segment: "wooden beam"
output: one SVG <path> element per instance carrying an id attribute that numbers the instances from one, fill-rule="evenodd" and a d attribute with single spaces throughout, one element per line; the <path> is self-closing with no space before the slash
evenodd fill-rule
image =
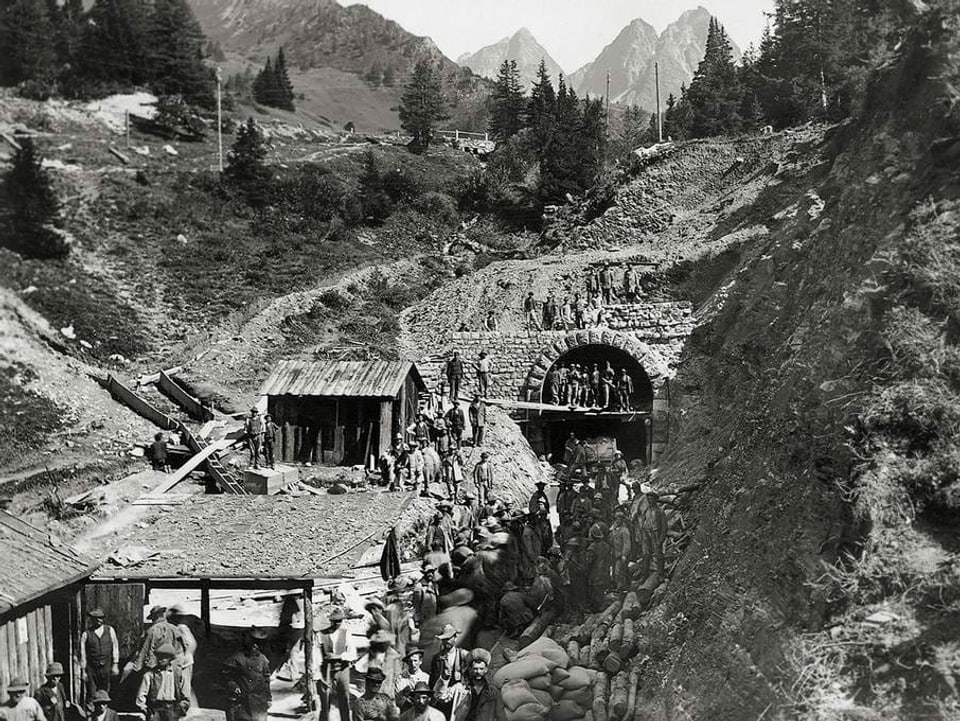
<path id="1" fill-rule="evenodd" d="M 165 493 L 170 490 L 186 477 L 187 475 L 198 467 L 209 457 L 233 445 L 236 441 L 225 438 L 207 446 L 198 453 L 193 456 L 170 477 L 151 491 L 149 496 L 156 496 Z"/>
<path id="2" fill-rule="evenodd" d="M 201 618 L 204 628 L 205 636 L 209 638 L 211 629 L 211 614 L 210 591 L 210 583 L 206 580 L 201 580 L 200 584 L 201 602 Z"/>
<path id="3" fill-rule="evenodd" d="M 304 626 L 303 633 L 304 665 L 305 669 L 304 678 L 306 690 L 305 696 L 308 713 L 314 709 L 314 696 L 316 691 L 312 672 L 313 654 L 313 640 L 314 634 L 313 615 L 312 585 L 303 587 L 303 608 Z"/>

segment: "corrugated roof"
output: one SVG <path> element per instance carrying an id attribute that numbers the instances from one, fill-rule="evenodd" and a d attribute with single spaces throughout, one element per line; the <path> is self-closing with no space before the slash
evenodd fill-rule
<path id="1" fill-rule="evenodd" d="M 287 360 L 279 362 L 260 388 L 259 395 L 291 395 L 337 397 L 394 397 L 399 393 L 408 374 L 412 372 L 419 387 L 425 387 L 416 366 L 411 361 L 317 361 L 313 362 Z"/>
<path id="2" fill-rule="evenodd" d="M 46 533 L 6 512 L 0 510 L 0 615 L 17 606 L 90 575 L 97 565 L 92 559 L 64 545 L 56 544 Z"/>

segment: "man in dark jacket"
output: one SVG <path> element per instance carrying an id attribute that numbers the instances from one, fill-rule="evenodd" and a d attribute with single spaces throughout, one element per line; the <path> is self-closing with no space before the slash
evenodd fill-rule
<path id="1" fill-rule="evenodd" d="M 468 410 L 472 433 L 472 442 L 474 447 L 478 447 L 483 444 L 486 421 L 486 406 L 479 395 L 476 394 Z"/>
<path id="2" fill-rule="evenodd" d="M 468 658 L 469 662 L 469 676 L 468 680 L 469 696 L 463 703 L 467 705 L 467 711 L 463 717 L 463 721 L 505 721 L 505 714 L 499 692 L 486 678 L 492 657 L 486 649 L 479 648 L 471 651 Z"/>
<path id="3" fill-rule="evenodd" d="M 460 449 L 464 430 L 465 429 L 466 421 L 464 414 L 459 402 L 454 401 L 454 405 L 447 413 L 446 418 L 452 441 L 455 445 L 456 449 Z"/>
<path id="4" fill-rule="evenodd" d="M 450 391 L 450 399 L 455 402 L 459 396 L 460 385 L 464 374 L 464 365 L 458 351 L 454 351 L 452 358 L 447 362 L 445 372 L 447 378 Z"/>
<path id="5" fill-rule="evenodd" d="M 243 650 L 230 657 L 224 665 L 224 672 L 229 699 L 226 716 L 228 721 L 266 721 L 268 709 L 272 702 L 272 696 L 270 688 L 270 665 L 268 659 L 260 652 L 260 643 L 268 637 L 264 630 L 253 628 L 244 635 Z"/>

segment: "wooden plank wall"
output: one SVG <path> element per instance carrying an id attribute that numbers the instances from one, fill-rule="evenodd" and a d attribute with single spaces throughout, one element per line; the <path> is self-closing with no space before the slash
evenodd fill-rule
<path id="1" fill-rule="evenodd" d="M 170 376 L 164 371 L 160 371 L 157 385 L 162 392 L 179 405 L 193 418 L 204 422 L 214 420 L 214 413 L 208 408 L 203 406 L 199 400 L 191 395 Z"/>
<path id="2" fill-rule="evenodd" d="M 30 682 L 32 692 L 44 682 L 46 666 L 53 661 L 53 639 L 51 606 L 46 605 L 9 620 L 0 627 L 0 703 L 5 702 L 7 698 L 6 689 L 11 680 L 21 677 Z"/>
<path id="3" fill-rule="evenodd" d="M 83 595 L 83 617 L 92 609 L 99 606 L 105 611 L 105 623 L 114 627 L 120 648 L 120 667 L 135 654 L 139 649 L 144 631 L 144 608 L 146 600 L 146 589 L 144 584 L 134 583 L 99 583 L 85 585 Z"/>
<path id="4" fill-rule="evenodd" d="M 160 411 L 123 384 L 113 375 L 109 373 L 106 384 L 106 388 L 111 394 L 140 415 L 164 430 L 177 431 L 180 425 L 173 419 Z"/>

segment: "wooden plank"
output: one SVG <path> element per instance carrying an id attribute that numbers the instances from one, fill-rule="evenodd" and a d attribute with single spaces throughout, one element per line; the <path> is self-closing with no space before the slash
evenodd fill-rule
<path id="1" fill-rule="evenodd" d="M 10 144 L 14 149 L 18 150 L 22 150 L 22 146 L 15 140 L 13 136 L 9 134 L 4 132 L 0 132 L 0 136 Z"/>
<path id="2" fill-rule="evenodd" d="M 312 668 L 314 628 L 313 623 L 313 599 L 311 586 L 304 586 L 303 591 L 303 614 L 304 626 L 303 630 L 304 666 L 305 670 L 304 679 L 304 686 L 308 689 L 314 689 Z M 308 712 L 313 710 L 313 694 L 309 693 L 305 695 Z"/>
<path id="3" fill-rule="evenodd" d="M 149 495 L 157 495 L 165 493 L 175 486 L 194 470 L 200 466 L 207 458 L 233 445 L 234 441 L 229 439 L 223 439 L 203 448 L 200 452 L 196 454 L 167 479 L 151 491 Z"/>
<path id="4" fill-rule="evenodd" d="M 160 411 L 126 386 L 111 374 L 108 374 L 106 385 L 107 390 L 116 398 L 140 415 L 164 430 L 173 431 L 180 430 L 180 424 L 170 417 Z"/>
<path id="5" fill-rule="evenodd" d="M 146 590 L 144 583 L 110 583 L 108 584 L 89 584 L 84 587 L 84 613 L 97 606 L 102 607 L 107 615 L 106 622 L 114 627 L 120 648 L 121 665 L 138 651 L 143 630 L 143 610 L 145 603 Z"/>
<path id="6" fill-rule="evenodd" d="M 12 677 L 10 672 L 11 667 L 9 655 L 9 650 L 6 627 L 9 623 L 0 626 L 0 699 L 6 699 L 6 688 Z"/>
<path id="7" fill-rule="evenodd" d="M 41 662 L 40 660 L 38 611 L 36 609 L 27 614 L 27 643 L 28 661 L 30 669 L 29 678 L 32 689 L 36 689 L 42 682 L 44 669 L 39 668 Z"/>
<path id="8" fill-rule="evenodd" d="M 17 649 L 17 675 L 22 678 L 27 679 L 30 677 L 29 653 L 27 645 L 27 618 L 20 616 L 14 623 L 14 636 Z"/>
<path id="9" fill-rule="evenodd" d="M 108 151 L 120 160 L 125 164 L 129 164 L 129 158 L 118 150 L 112 146 L 108 146 Z"/>
<path id="10" fill-rule="evenodd" d="M 213 415 L 209 408 L 204 407 L 199 400 L 191 395 L 165 371 L 161 371 L 157 383 L 159 389 L 168 397 L 183 408 L 192 418 L 205 422 L 213 419 Z"/>

